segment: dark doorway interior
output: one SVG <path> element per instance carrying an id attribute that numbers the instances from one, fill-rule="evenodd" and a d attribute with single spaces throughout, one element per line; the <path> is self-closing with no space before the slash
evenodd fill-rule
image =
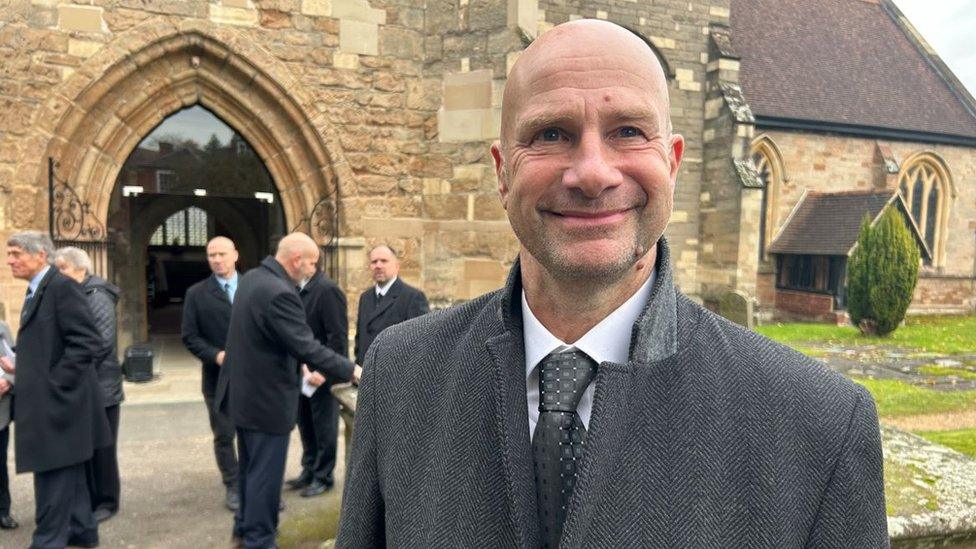
<path id="1" fill-rule="evenodd" d="M 130 155 L 119 175 L 110 208 L 109 227 L 114 238 L 113 249 L 116 281 L 123 290 L 120 331 L 129 330 L 120 339 L 120 344 L 148 341 L 154 337 L 179 334 L 183 298 L 188 287 L 210 275 L 205 246 L 213 236 L 226 236 L 234 241 L 240 253 L 238 269 L 241 273 L 256 265 L 285 231 L 284 216 L 274 183 L 264 164 L 244 138 L 202 106 L 193 106 L 171 115 L 143 140 Z"/>

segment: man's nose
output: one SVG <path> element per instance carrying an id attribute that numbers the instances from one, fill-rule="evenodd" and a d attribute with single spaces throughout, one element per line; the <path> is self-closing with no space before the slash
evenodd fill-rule
<path id="1" fill-rule="evenodd" d="M 623 182 L 623 176 L 619 169 L 614 165 L 614 157 L 616 153 L 612 150 L 597 132 L 587 132 L 582 135 L 578 144 L 571 154 L 571 165 L 563 174 L 563 182 L 567 187 L 580 189 L 586 197 L 597 198 L 605 189 L 618 186 Z"/>

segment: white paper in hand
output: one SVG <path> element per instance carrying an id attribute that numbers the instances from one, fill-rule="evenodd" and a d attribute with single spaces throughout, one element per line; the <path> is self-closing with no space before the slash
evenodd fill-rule
<path id="1" fill-rule="evenodd" d="M 319 386 L 314 386 L 309 383 L 310 376 L 304 376 L 301 389 L 302 394 L 310 398 L 317 390 Z"/>

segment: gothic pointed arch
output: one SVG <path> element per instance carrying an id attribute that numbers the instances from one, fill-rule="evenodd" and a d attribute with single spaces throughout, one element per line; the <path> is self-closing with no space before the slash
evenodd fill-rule
<path id="1" fill-rule="evenodd" d="M 124 32 L 70 77 L 44 108 L 36 126 L 39 138 L 46 141 L 45 155 L 56 159 L 60 177 L 70 182 L 82 197 L 90 203 L 92 212 L 103 222 L 107 217 L 112 190 L 121 167 L 138 142 L 169 115 L 196 103 L 215 113 L 249 142 L 270 172 L 280 195 L 288 227 L 298 226 L 324 197 L 338 197 L 338 181 L 354 177 L 342 157 L 335 133 L 308 97 L 303 97 L 303 87 L 280 61 L 252 44 L 234 30 L 198 22 L 182 25 L 156 22 Z M 38 166 L 37 183 L 47 181 L 44 166 Z"/>
<path id="2" fill-rule="evenodd" d="M 948 221 L 956 193 L 949 168 L 942 157 L 931 151 L 923 151 L 911 155 L 903 161 L 898 177 L 898 189 L 932 254 L 932 265 L 939 268 L 945 264 L 945 245 L 948 235 Z"/>
<path id="3" fill-rule="evenodd" d="M 786 172 L 781 153 L 778 147 L 771 137 L 766 134 L 761 134 L 752 141 L 750 149 L 750 155 L 763 186 L 760 222 L 760 244 L 759 249 L 760 261 L 767 259 L 766 251 L 773 239 L 779 226 L 780 219 L 778 215 L 783 182 L 786 181 Z"/>

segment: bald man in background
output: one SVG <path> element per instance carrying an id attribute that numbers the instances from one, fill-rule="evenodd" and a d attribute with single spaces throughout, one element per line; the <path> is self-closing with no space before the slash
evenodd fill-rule
<path id="1" fill-rule="evenodd" d="M 182 341 L 186 347 L 202 364 L 202 390 L 213 436 L 215 458 L 225 489 L 225 507 L 234 512 L 239 506 L 238 479 L 238 462 L 234 446 L 235 428 L 228 415 L 215 409 L 214 402 L 219 371 L 224 360 L 226 343 L 233 301 L 238 284 L 239 276 L 235 266 L 239 256 L 233 241 L 223 236 L 217 236 L 207 243 L 207 260 L 213 275 L 189 287 L 185 295 L 181 330 Z"/>
<path id="2" fill-rule="evenodd" d="M 314 275 L 320 252 L 314 241 L 304 233 L 292 233 L 282 238 L 275 255 L 266 258 L 241 278 L 230 320 L 224 365 L 220 368 L 215 407 L 228 413 L 236 428 L 238 442 L 240 507 L 235 513 L 232 541 L 247 548 L 274 548 L 280 499 L 290 433 L 296 424 L 301 381 L 300 362 L 331 379 L 358 382 L 361 368 L 316 340 L 308 324 L 298 288 Z"/>

